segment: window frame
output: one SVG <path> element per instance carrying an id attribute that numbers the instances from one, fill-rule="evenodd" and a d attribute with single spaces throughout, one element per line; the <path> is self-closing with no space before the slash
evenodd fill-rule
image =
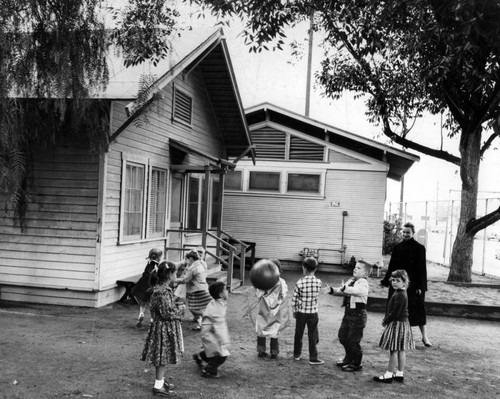
<path id="1" fill-rule="evenodd" d="M 146 227 L 145 223 L 147 196 L 147 174 L 148 164 L 147 159 L 123 156 L 122 161 L 122 182 L 120 190 L 120 209 L 119 232 L 119 242 L 132 242 L 144 239 Z M 141 213 L 142 215 L 140 225 L 140 233 L 137 235 L 130 235 L 125 233 L 125 218 L 126 212 L 125 208 L 126 204 L 126 195 L 128 174 L 127 169 L 127 165 L 135 165 L 143 168 L 143 181 L 142 190 Z"/>
<path id="2" fill-rule="evenodd" d="M 161 239 L 166 237 L 166 233 L 169 222 L 169 193 L 170 171 L 167 165 L 155 162 L 148 158 L 133 154 L 128 154 L 122 153 L 120 199 L 118 245 L 123 245 L 136 243 L 154 239 Z M 141 209 L 142 216 L 140 224 L 141 228 L 140 234 L 134 235 L 129 235 L 125 234 L 125 223 L 126 187 L 128 175 L 127 170 L 127 165 L 136 165 L 143 168 L 143 177 Z M 164 228 L 162 232 L 150 232 L 151 200 L 151 186 L 153 170 L 159 170 L 165 173 L 165 207 L 164 212 L 165 216 L 164 223 Z"/>
<path id="3" fill-rule="evenodd" d="M 148 187 L 147 198 L 147 206 L 146 225 L 145 238 L 161 238 L 166 236 L 166 232 L 168 224 L 169 214 L 168 216 L 169 192 L 169 169 L 165 167 L 161 167 L 156 165 L 150 162 L 148 170 L 148 182 L 147 189 Z M 151 231 L 151 223 L 152 203 L 151 199 L 152 185 L 153 171 L 157 170 L 164 174 L 164 190 L 165 200 L 163 214 L 164 214 L 163 221 L 163 228 L 162 232 L 154 231 L 156 232 Z"/>

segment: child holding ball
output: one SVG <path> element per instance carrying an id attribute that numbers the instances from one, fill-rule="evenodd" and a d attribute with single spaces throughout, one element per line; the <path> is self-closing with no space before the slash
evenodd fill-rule
<path id="1" fill-rule="evenodd" d="M 288 288 L 284 279 L 280 277 L 277 283 L 271 289 L 263 290 L 255 287 L 255 292 L 258 299 L 258 312 L 256 318 L 255 326 L 257 335 L 257 349 L 259 358 L 267 357 L 266 348 L 266 338 L 270 337 L 270 354 L 272 359 L 278 358 L 279 348 L 278 336 L 281 328 L 285 310 L 282 306 L 287 294 Z M 277 259 L 269 259 L 276 267 L 281 275 L 281 262 Z"/>

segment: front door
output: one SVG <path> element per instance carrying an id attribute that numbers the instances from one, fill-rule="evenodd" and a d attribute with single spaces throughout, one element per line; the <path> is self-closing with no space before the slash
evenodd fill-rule
<path id="1" fill-rule="evenodd" d="M 170 199 L 171 197 L 170 218 L 169 217 L 170 223 L 169 228 L 175 230 L 183 229 L 183 212 L 184 208 L 183 203 L 184 179 L 184 175 L 179 173 L 173 173 L 171 181 L 171 192 Z M 168 238 L 168 247 L 173 248 L 183 248 L 183 233 L 175 232 L 170 232 Z M 178 261 L 183 259 L 183 250 L 169 250 L 166 258 L 173 261 Z"/>

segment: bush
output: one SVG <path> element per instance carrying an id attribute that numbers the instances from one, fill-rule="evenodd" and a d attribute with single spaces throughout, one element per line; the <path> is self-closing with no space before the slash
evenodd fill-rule
<path id="1" fill-rule="evenodd" d="M 384 255 L 391 254 L 395 245 L 402 240 L 401 227 L 402 224 L 400 219 L 397 219 L 394 223 L 386 220 L 384 222 L 383 229 L 383 246 L 382 251 Z"/>

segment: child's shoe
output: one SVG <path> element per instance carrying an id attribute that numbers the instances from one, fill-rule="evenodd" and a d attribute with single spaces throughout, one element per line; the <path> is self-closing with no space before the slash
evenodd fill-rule
<path id="1" fill-rule="evenodd" d="M 401 372 L 397 371 L 394 375 L 393 377 L 394 381 L 399 382 L 404 382 L 404 377 L 403 372 Z"/>
<path id="2" fill-rule="evenodd" d="M 153 388 L 153 395 L 158 396 L 166 396 L 164 397 L 170 396 L 171 392 L 168 388 L 165 387 L 165 385 L 161 388 Z"/>
<path id="3" fill-rule="evenodd" d="M 341 367 L 342 371 L 351 372 L 361 371 L 363 369 L 362 365 L 348 364 Z"/>
<path id="4" fill-rule="evenodd" d="M 192 359 L 193 357 L 193 359 L 197 364 L 197 365 L 201 367 L 203 365 L 203 361 L 199 355 L 200 354 L 193 354 Z"/>
<path id="5" fill-rule="evenodd" d="M 258 355 L 256 355 L 260 358 L 263 358 L 268 356 L 269 355 L 265 352 L 258 352 Z"/>
<path id="6" fill-rule="evenodd" d="M 312 359 L 314 360 L 310 360 L 309 363 L 311 365 L 320 365 L 324 363 L 324 361 L 320 359 Z"/>
<path id="7" fill-rule="evenodd" d="M 201 375 L 206 378 L 216 379 L 220 378 L 218 372 L 214 373 L 210 373 L 204 370 L 202 370 Z"/>
<path id="8" fill-rule="evenodd" d="M 141 315 L 138 319 L 137 324 L 136 322 L 136 327 L 139 328 L 143 327 L 142 326 L 142 323 L 144 319 L 144 316 Z"/>
<path id="9" fill-rule="evenodd" d="M 373 380 L 376 382 L 388 383 L 392 383 L 394 375 L 390 372 L 386 372 L 384 375 L 376 377 L 373 377 Z"/>

